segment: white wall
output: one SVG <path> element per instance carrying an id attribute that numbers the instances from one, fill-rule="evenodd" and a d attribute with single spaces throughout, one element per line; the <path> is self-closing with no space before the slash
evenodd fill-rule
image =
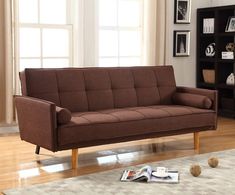
<path id="1" fill-rule="evenodd" d="M 173 64 L 174 68 L 177 85 L 181 85 L 185 86 L 194 87 L 196 86 L 196 14 L 197 8 L 209 7 L 220 6 L 231 5 L 235 5 L 235 0 L 191 0 L 192 2 L 192 8 L 191 23 L 189 24 L 175 24 L 173 23 L 174 19 L 174 2 L 173 0 L 169 0 L 168 3 L 168 11 L 169 15 L 168 22 L 168 28 L 169 26 L 168 34 L 169 40 L 167 40 L 167 44 L 170 52 L 168 52 L 168 58 L 169 64 Z M 172 57 L 173 55 L 173 31 L 176 30 L 190 30 L 191 32 L 191 45 L 190 56 L 188 57 Z"/>
<path id="2" fill-rule="evenodd" d="M 212 7 L 217 6 L 233 5 L 235 5 L 235 0 L 211 0 L 211 5 Z"/>
<path id="3" fill-rule="evenodd" d="M 191 19 L 191 23 L 189 24 L 174 24 L 174 2 L 173 0 L 169 0 L 168 3 L 168 11 L 169 15 L 168 22 L 168 33 L 167 37 L 169 37 L 169 40 L 167 40 L 167 44 L 169 49 L 168 56 L 167 58 L 169 62 L 168 63 L 172 64 L 174 67 L 175 74 L 176 80 L 177 85 L 193 87 L 197 86 L 196 85 L 196 22 L 197 8 L 207 7 L 211 6 L 212 0 L 191 0 L 192 2 Z M 173 31 L 175 30 L 190 30 L 191 34 L 191 38 L 190 55 L 189 57 L 173 57 Z M 222 0 L 218 0 L 218 2 L 220 1 Z"/>

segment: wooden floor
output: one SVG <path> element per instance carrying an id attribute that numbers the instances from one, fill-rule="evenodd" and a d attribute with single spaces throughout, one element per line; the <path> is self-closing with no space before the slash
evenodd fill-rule
<path id="1" fill-rule="evenodd" d="M 18 134 L 0 135 L 0 153 L 1 157 L 0 164 L 0 192 L 5 189 L 31 185 L 34 184 L 41 183 L 92 173 L 133 165 L 168 159 L 196 154 L 193 148 L 193 134 L 182 135 L 176 136 L 130 142 L 80 149 L 79 151 L 78 170 L 70 170 L 70 159 L 71 151 L 66 151 L 54 153 L 42 149 L 40 155 L 35 155 L 34 152 L 35 147 L 28 143 L 21 141 Z M 235 148 L 235 120 L 233 119 L 219 118 L 218 130 L 200 133 L 200 153 L 204 153 Z"/>

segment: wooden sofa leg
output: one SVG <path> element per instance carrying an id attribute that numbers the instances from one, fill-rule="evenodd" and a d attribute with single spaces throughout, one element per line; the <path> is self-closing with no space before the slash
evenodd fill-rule
<path id="1" fill-rule="evenodd" d="M 37 145 L 35 150 L 35 154 L 39 154 L 40 152 L 40 146 Z"/>
<path id="2" fill-rule="evenodd" d="M 200 142 L 199 139 L 199 132 L 194 132 L 194 149 L 197 151 L 199 151 Z"/>
<path id="3" fill-rule="evenodd" d="M 77 169 L 78 167 L 78 149 L 72 149 L 72 157 L 71 161 L 72 165 L 72 169 Z"/>

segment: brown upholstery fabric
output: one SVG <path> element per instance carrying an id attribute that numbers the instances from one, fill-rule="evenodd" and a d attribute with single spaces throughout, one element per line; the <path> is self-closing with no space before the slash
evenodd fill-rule
<path id="1" fill-rule="evenodd" d="M 176 90 L 173 69 L 171 66 L 157 66 L 153 67 L 140 67 L 108 68 L 77 68 L 55 69 L 25 69 L 25 82 L 22 82 L 23 95 L 26 95 L 54 102 L 58 106 L 69 109 L 72 112 L 76 112 L 93 111 L 116 108 L 120 108 L 140 106 L 147 106 L 161 104 L 171 104 L 171 96 Z M 24 80 L 24 76 L 22 72 L 21 79 Z"/>
<path id="2" fill-rule="evenodd" d="M 135 82 L 136 91 L 138 100 L 138 106 L 147 106 L 151 105 L 160 104 L 160 96 L 159 91 L 157 85 L 157 79 L 154 71 L 155 70 L 151 69 L 140 68 L 138 69 L 133 70 L 133 74 Z"/>
<path id="3" fill-rule="evenodd" d="M 64 108 L 63 108 L 56 106 L 56 112 L 57 120 L 58 124 L 65 124 L 69 122 L 70 122 L 72 115 L 71 117 L 71 113 L 68 109 Z"/>
<path id="4" fill-rule="evenodd" d="M 113 97 L 112 91 L 111 88 L 111 84 L 109 76 L 108 71 L 103 69 L 96 69 L 92 70 L 85 70 L 84 73 L 86 87 L 86 91 L 88 99 L 88 103 L 89 109 L 90 111 L 103 109 L 114 108 Z"/>
<path id="5" fill-rule="evenodd" d="M 215 130 L 217 127 L 217 120 L 218 104 L 218 91 L 216 90 L 200 89 L 196 88 L 184 87 L 180 86 L 182 87 L 177 87 L 176 90 L 177 92 L 186 93 L 201 95 L 208 97 L 212 102 L 212 107 L 211 109 L 215 111 Z"/>
<path id="6" fill-rule="evenodd" d="M 170 106 L 161 106 L 139 107 L 119 109 L 114 109 L 106 110 L 90 113 L 74 113 L 70 123 L 59 127 L 58 131 L 59 135 L 59 145 L 63 146 L 64 145 L 87 141 L 90 141 L 106 139 L 122 137 L 123 135 L 128 136 L 146 134 L 156 132 L 176 130 L 191 128 L 199 129 L 204 126 L 214 126 L 215 112 L 211 110 L 206 110 L 197 108 L 182 106 L 168 105 Z"/>
<path id="7" fill-rule="evenodd" d="M 174 94 L 176 90 L 176 86 L 174 74 L 173 68 L 170 65 L 169 68 L 164 69 L 156 69 L 155 72 L 156 76 L 161 99 L 161 104 L 170 104 L 172 103 L 171 98 L 173 94 Z"/>
<path id="8" fill-rule="evenodd" d="M 132 88 L 133 89 L 114 89 L 113 91 L 113 95 L 115 108 L 117 108 L 132 107 L 137 106 L 137 101 L 136 90 Z"/>
<path id="9" fill-rule="evenodd" d="M 208 109 L 211 108 L 212 104 L 212 102 L 208 97 L 200 95 L 193 94 L 187 93 L 175 93 L 172 97 L 173 103 L 176 104 L 190 106 L 195 107 Z"/>
<path id="10" fill-rule="evenodd" d="M 58 89 L 60 100 L 60 106 L 68 109 L 72 112 L 81 111 L 88 111 L 88 106 L 87 95 L 85 89 L 85 84 L 83 72 L 76 69 L 72 70 L 65 70 L 64 69 L 56 71 L 58 85 Z"/>
<path id="11" fill-rule="evenodd" d="M 113 89 L 127 89 L 134 88 L 134 84 L 135 85 L 131 69 L 121 69 L 117 68 L 115 69 L 110 69 L 109 72 L 111 83 Z"/>
<path id="12" fill-rule="evenodd" d="M 212 104 L 212 109 L 216 111 L 217 114 L 218 104 L 217 106 L 218 100 L 217 102 L 218 98 L 218 92 L 215 90 L 202 89 L 186 87 L 177 87 L 177 92 L 186 93 L 195 94 L 205 96 L 209 98 L 212 102 L 213 106 Z"/>
<path id="13" fill-rule="evenodd" d="M 28 95 L 26 81 L 25 71 L 23 71 L 19 73 L 19 76 L 21 84 L 21 90 L 23 95 L 27 96 Z"/>
<path id="14" fill-rule="evenodd" d="M 174 135 L 180 133 L 187 133 L 211 129 L 215 129 L 217 124 L 217 91 L 196 89 L 181 87 L 176 87 L 173 69 L 172 66 L 154 66 L 152 67 L 131 67 L 109 68 L 76 68 L 54 69 L 26 69 L 25 72 L 20 74 L 23 95 L 29 97 L 16 97 L 16 104 L 20 130 L 20 134 L 22 139 L 50 150 L 55 151 L 99 144 L 127 140 L 129 141 L 138 138 L 166 135 Z M 197 95 L 205 96 L 212 101 L 212 105 L 211 109 L 202 109 L 190 106 L 197 106 L 198 104 L 198 99 L 194 97 L 193 103 L 186 98 L 184 94 L 180 99 L 189 106 L 175 105 L 171 97 L 176 93 L 186 93 Z M 208 107 L 209 103 L 207 102 L 203 104 Z M 56 106 L 60 111 L 56 113 Z M 72 117 L 70 120 L 70 111 Z"/>
<path id="15" fill-rule="evenodd" d="M 116 108 L 130 107 L 137 106 L 137 100 L 136 91 L 134 87 L 135 86 L 133 77 L 132 73 L 130 69 L 113 69 L 115 70 L 110 70 L 109 72 L 111 83 L 112 88 L 113 92 L 114 106 Z"/>
<path id="16" fill-rule="evenodd" d="M 56 105 L 60 105 L 60 101 L 59 97 L 57 81 L 56 74 L 56 72 L 52 70 L 34 69 L 26 69 L 25 71 L 26 81 L 27 95 L 33 97 L 49 101 L 55 103 Z M 25 87 L 23 86 L 22 86 L 23 88 Z"/>
<path id="17" fill-rule="evenodd" d="M 19 124 L 20 134 L 21 139 L 40 146 L 53 151 L 57 151 L 57 132 L 55 104 L 47 101 L 34 98 L 30 97 L 16 96 L 15 99 Z"/>

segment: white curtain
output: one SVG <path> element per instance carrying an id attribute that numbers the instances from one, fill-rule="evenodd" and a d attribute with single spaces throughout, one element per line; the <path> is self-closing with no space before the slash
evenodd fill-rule
<path id="1" fill-rule="evenodd" d="M 3 99 L 4 100 L 0 103 L 3 104 L 5 109 L 1 111 L 0 115 L 2 116 L 2 119 L 4 123 L 11 124 L 16 120 L 15 113 L 13 96 L 17 94 L 20 94 L 20 86 L 18 73 L 19 71 L 18 63 L 19 65 L 19 59 L 18 52 L 14 52 L 17 50 L 18 46 L 17 40 L 18 32 L 15 31 L 18 29 L 17 27 L 16 17 L 18 16 L 17 9 L 15 9 L 16 6 L 18 2 L 18 0 L 4 0 L 4 41 L 5 39 L 4 46 L 4 68 L 5 72 L 4 83 L 5 86 L 3 91 L 1 95 Z"/>
<path id="2" fill-rule="evenodd" d="M 75 29 L 74 38 L 75 42 L 74 49 L 76 55 L 74 55 L 74 62 L 75 66 L 83 67 L 83 66 L 87 67 L 92 66 L 97 66 L 98 62 L 98 0 L 80 0 L 73 3 L 78 7 L 78 9 L 77 13 L 73 15 L 75 15 L 77 19 L 74 20 L 74 31 Z M 76 10 L 72 9 L 76 12 Z"/>
<path id="3" fill-rule="evenodd" d="M 97 0 L 85 0 L 84 3 L 84 28 L 84 66 L 97 66 L 98 64 L 98 33 L 99 35 L 98 28 L 98 5 L 99 5 Z"/>
<path id="4" fill-rule="evenodd" d="M 169 64 L 169 53 L 171 54 L 167 47 L 169 40 L 167 36 L 169 36 L 168 23 L 172 22 L 169 17 L 169 14 L 167 14 L 167 7 L 172 4 L 172 0 L 144 0 L 143 7 L 144 5 L 143 28 L 144 37 L 143 40 L 143 65 L 164 65 Z M 78 52 L 80 56 L 79 59 L 79 66 L 97 66 L 98 62 L 98 38 L 99 34 L 98 29 L 98 0 L 78 0 L 80 9 L 79 10 L 78 31 L 79 36 L 80 34 L 79 40 L 84 40 L 77 45 L 79 45 Z"/>
<path id="5" fill-rule="evenodd" d="M 15 76 L 15 70 L 13 64 L 13 40 L 12 15 L 12 1 L 10 0 L 5 0 L 4 2 L 4 6 L 5 30 L 5 119 L 6 123 L 10 124 L 13 122 L 14 118 L 13 100 L 13 96 L 15 93 L 14 89 L 15 83 L 14 84 Z"/>
<path id="6" fill-rule="evenodd" d="M 167 27 L 167 0 L 147 0 L 145 1 L 144 2 L 144 44 L 143 53 L 144 53 L 143 57 L 144 65 L 166 65 L 168 60 L 167 59 L 166 41 Z"/>

